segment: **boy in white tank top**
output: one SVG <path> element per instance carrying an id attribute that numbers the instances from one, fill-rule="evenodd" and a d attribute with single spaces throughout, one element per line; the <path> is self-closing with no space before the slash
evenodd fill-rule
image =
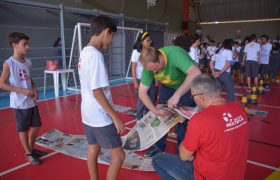
<path id="1" fill-rule="evenodd" d="M 40 164 L 39 156 L 45 155 L 45 153 L 34 149 L 33 147 L 38 134 L 40 128 L 42 124 L 38 108 L 36 104 L 36 100 L 38 99 L 38 92 L 36 87 L 31 77 L 31 60 L 25 58 L 24 56 L 28 53 L 29 47 L 28 41 L 29 37 L 22 33 L 14 32 L 9 35 L 8 39 L 10 47 L 13 48 L 13 55 L 3 63 L 3 70 L 0 79 L 0 88 L 7 91 L 11 91 L 10 98 L 10 106 L 13 110 L 16 117 L 16 125 L 20 140 L 26 154 L 26 158 L 34 165 Z M 7 82 L 8 80 L 9 84 Z"/>

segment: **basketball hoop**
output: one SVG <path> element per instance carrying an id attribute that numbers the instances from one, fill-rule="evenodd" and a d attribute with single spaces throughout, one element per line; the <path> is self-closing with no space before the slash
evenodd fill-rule
<path id="1" fill-rule="evenodd" d="M 156 1 L 158 0 L 147 0 L 147 9 L 150 9 L 148 8 L 156 5 Z"/>

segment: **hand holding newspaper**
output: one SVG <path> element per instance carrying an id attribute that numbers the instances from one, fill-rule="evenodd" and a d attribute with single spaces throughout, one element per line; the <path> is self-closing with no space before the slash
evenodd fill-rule
<path id="1" fill-rule="evenodd" d="M 136 151 L 141 151 L 147 149 L 155 143 L 167 133 L 168 133 L 170 129 L 178 123 L 190 118 L 197 112 L 197 108 L 184 106 L 180 106 L 174 109 L 168 109 L 166 105 L 158 105 L 157 108 L 166 110 L 172 113 L 164 117 L 158 117 L 151 112 L 149 112 L 132 128 L 128 134 L 122 137 L 123 147 L 125 150 Z"/>

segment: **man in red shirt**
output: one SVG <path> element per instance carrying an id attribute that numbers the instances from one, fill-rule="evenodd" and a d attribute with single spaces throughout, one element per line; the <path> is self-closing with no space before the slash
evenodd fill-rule
<path id="1" fill-rule="evenodd" d="M 223 98 L 220 95 L 221 88 L 218 81 L 213 76 L 205 74 L 203 74 L 196 77 L 192 82 L 191 92 L 196 104 L 202 108 L 203 110 L 192 117 L 187 128 L 185 137 L 179 148 L 179 156 L 165 153 L 161 153 L 155 156 L 152 163 L 155 170 L 162 179 L 205 179 L 209 180 L 213 179 L 218 180 L 239 180 L 244 179 L 248 149 L 248 117 L 240 102 L 225 102 Z M 195 157 L 193 163 L 189 160 L 193 155 L 195 152 Z"/>

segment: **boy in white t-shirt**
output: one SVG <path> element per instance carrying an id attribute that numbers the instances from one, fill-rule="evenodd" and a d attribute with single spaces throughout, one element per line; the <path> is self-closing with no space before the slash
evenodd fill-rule
<path id="1" fill-rule="evenodd" d="M 29 160 L 31 164 L 36 165 L 40 164 L 41 160 L 38 157 L 47 154 L 45 153 L 34 149 L 34 144 L 36 140 L 39 130 L 42 124 L 41 119 L 38 108 L 36 104 L 36 100 L 38 99 L 38 92 L 36 87 L 33 81 L 31 76 L 31 72 L 32 64 L 30 59 L 25 58 L 25 56 L 28 52 L 29 48 L 29 37 L 23 33 L 16 32 L 9 34 L 8 39 L 10 47 L 13 48 L 13 55 L 3 63 L 3 70 L 0 79 L 0 88 L 11 92 L 10 97 L 10 106 L 13 110 L 16 117 L 16 129 L 19 134 L 19 138 L 23 147 L 25 151 L 27 160 Z"/>
<path id="2" fill-rule="evenodd" d="M 245 46 L 243 60 L 243 66 L 245 63 L 245 74 L 247 77 L 248 90 L 252 89 L 251 88 L 251 78 L 254 78 L 254 82 L 257 87 L 258 83 L 259 70 L 260 60 L 260 44 L 256 43 L 256 36 L 255 34 L 251 34 L 250 36 L 250 40 L 251 42 Z M 246 64 L 245 62 L 246 60 Z"/>
<path id="3" fill-rule="evenodd" d="M 272 44 L 268 42 L 268 38 L 269 39 L 267 35 L 261 35 L 260 38 L 261 42 L 260 57 L 260 78 L 264 80 L 266 84 L 265 87 L 268 88 L 269 88 L 268 83 L 267 85 L 268 80 L 269 68 L 269 59 L 270 53 L 272 49 Z"/>
<path id="4" fill-rule="evenodd" d="M 91 179 L 98 179 L 98 158 L 101 148 L 110 149 L 112 157 L 111 163 L 107 172 L 107 179 L 117 179 L 121 167 L 125 157 L 122 147 L 122 143 L 119 135 L 123 132 L 125 128 L 124 124 L 112 107 L 112 98 L 110 90 L 107 71 L 102 53 L 99 51 L 102 49 L 107 49 L 112 42 L 113 36 L 117 29 L 115 22 L 110 18 L 106 16 L 96 16 L 91 23 L 92 35 L 87 46 L 83 48 L 82 52 L 81 52 L 78 66 L 81 85 L 81 94 L 82 98 L 81 107 L 82 120 L 88 142 L 88 168 Z"/>

